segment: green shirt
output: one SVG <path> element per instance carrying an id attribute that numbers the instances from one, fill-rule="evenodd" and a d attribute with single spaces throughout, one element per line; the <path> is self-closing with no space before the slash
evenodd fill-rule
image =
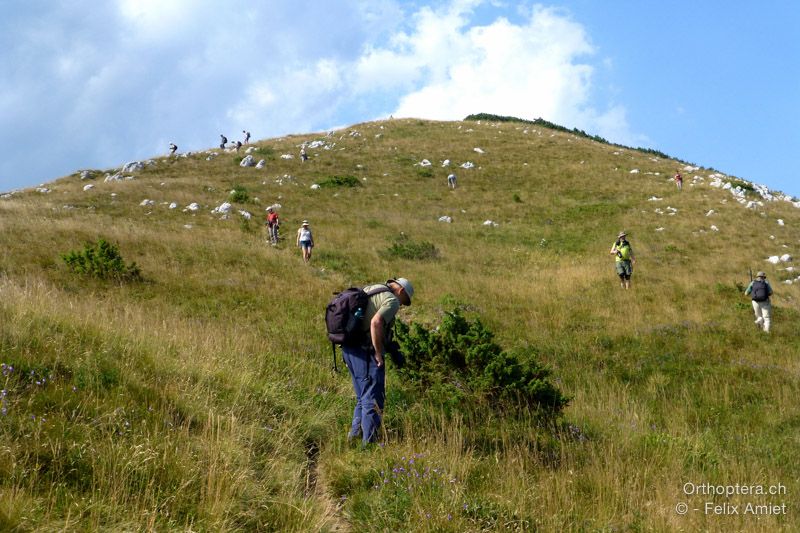
<path id="1" fill-rule="evenodd" d="M 632 249 L 630 245 L 627 241 L 618 247 L 616 241 L 612 246 L 612 250 L 619 252 L 616 256 L 616 262 L 626 261 L 630 261 L 632 257 L 633 253 Z"/>
<path id="2" fill-rule="evenodd" d="M 400 308 L 401 304 L 398 298 L 390 291 L 386 291 L 370 296 L 362 323 L 362 329 L 367 332 L 370 331 L 370 325 L 372 320 L 376 314 L 381 316 L 384 322 L 384 329 L 387 337 L 396 315 Z M 365 292 L 385 286 L 382 284 L 376 284 L 364 287 Z"/>

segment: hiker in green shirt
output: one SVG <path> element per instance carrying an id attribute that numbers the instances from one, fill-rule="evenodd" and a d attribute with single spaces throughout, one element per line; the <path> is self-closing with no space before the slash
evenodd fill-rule
<path id="1" fill-rule="evenodd" d="M 612 246 L 610 253 L 616 256 L 616 263 L 615 261 L 616 272 L 620 279 L 620 284 L 621 288 L 628 289 L 630 288 L 633 263 L 635 263 L 635 259 L 632 248 L 626 238 L 626 232 L 620 232 L 616 241 Z"/>

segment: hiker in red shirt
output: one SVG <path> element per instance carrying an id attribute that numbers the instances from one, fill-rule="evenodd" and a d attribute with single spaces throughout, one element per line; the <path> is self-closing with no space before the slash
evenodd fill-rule
<path id="1" fill-rule="evenodd" d="M 678 190 L 682 190 L 683 177 L 681 176 L 680 172 L 676 172 L 676 174 L 674 178 Z"/>
<path id="2" fill-rule="evenodd" d="M 267 224 L 270 242 L 273 246 L 277 245 L 278 241 L 279 217 L 277 212 L 271 207 L 267 208 L 268 213 L 267 218 Z"/>

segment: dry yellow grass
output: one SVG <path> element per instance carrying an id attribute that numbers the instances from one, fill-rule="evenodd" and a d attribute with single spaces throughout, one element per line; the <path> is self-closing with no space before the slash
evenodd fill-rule
<path id="1" fill-rule="evenodd" d="M 800 287 L 779 283 L 790 274 L 765 262 L 767 256 L 793 252 L 800 243 L 798 210 L 785 201 L 747 210 L 727 192 L 707 186 L 710 169 L 689 173 L 682 194 L 669 180 L 678 163 L 535 126 L 512 123 L 397 120 L 358 125 L 330 136 L 311 134 L 257 142 L 268 165 L 264 171 L 239 168 L 234 154 L 159 161 L 131 181 L 103 184 L 86 193 L 77 175 L 55 181 L 49 194 L 27 192 L 0 200 L 2 227 L 0 263 L 0 346 L 3 363 L 54 374 L 45 388 L 16 374 L 4 377 L 8 408 L 0 458 L 0 528 L 175 530 L 376 530 L 463 531 L 510 528 L 555 531 L 632 530 L 793 531 L 800 472 L 794 460 L 800 450 L 797 349 Z M 524 418 L 478 420 L 392 404 L 391 392 L 405 386 L 393 372 L 388 375 L 387 446 L 366 453 L 348 448 L 343 438 L 352 406 L 349 379 L 330 373 L 330 347 L 325 340 L 322 311 L 333 290 L 396 276 L 410 277 L 418 292 L 402 318 L 433 325 L 458 301 L 490 327 L 501 346 L 533 348 L 572 400 L 558 429 L 545 429 Z M 786 485 L 790 515 L 744 516 L 677 515 L 675 505 L 703 506 L 705 499 L 681 492 L 685 483 Z M 146 282 L 121 286 L 77 278 L 67 271 L 59 255 L 101 237 L 118 244 L 123 257 L 140 265 Z M 449 476 L 445 489 L 429 483 L 387 492 L 373 488 L 381 473 L 417 453 Z M 774 329 L 769 339 L 756 333 L 748 300 L 740 294 L 749 268 L 766 270 L 776 292 Z M 632 291 L 620 291 L 608 250 L 618 230 L 627 229 L 637 256 Z M 387 257 L 384 252 L 402 231 L 416 242 L 433 242 L 441 257 L 430 262 Z M 280 202 L 285 241 L 276 248 L 266 246 L 260 224 L 266 205 Z M 317 246 L 308 268 L 294 247 L 294 231 L 304 218 L 311 220 Z M 250 200 L 236 205 L 229 219 L 210 214 L 236 184 L 246 188 Z M 279 158 L 315 138 L 336 146 L 311 150 L 309 163 Z M 363 187 L 309 189 L 333 175 L 358 177 Z M 460 181 L 456 191 L 446 190 L 444 160 L 450 158 Z M 433 163 L 428 177 L 415 165 L 425 157 Z M 204 206 L 195 213 L 182 211 L 192 201 Z M 254 214 L 250 223 L 240 218 L 239 208 Z M 691 188 L 691 173 L 707 178 Z M 678 210 L 676 215 L 654 213 L 669 206 Z M 453 216 L 452 225 L 436 221 L 441 215 Z M 472 160 L 476 169 L 457 168 Z"/>

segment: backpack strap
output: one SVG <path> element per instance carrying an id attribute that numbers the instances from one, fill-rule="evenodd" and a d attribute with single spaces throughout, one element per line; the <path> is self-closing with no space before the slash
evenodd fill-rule
<path id="1" fill-rule="evenodd" d="M 391 289 L 385 284 L 380 287 L 373 289 L 369 291 L 365 291 L 367 295 L 367 296 L 372 297 L 371 296 L 385 292 L 391 292 Z"/>

